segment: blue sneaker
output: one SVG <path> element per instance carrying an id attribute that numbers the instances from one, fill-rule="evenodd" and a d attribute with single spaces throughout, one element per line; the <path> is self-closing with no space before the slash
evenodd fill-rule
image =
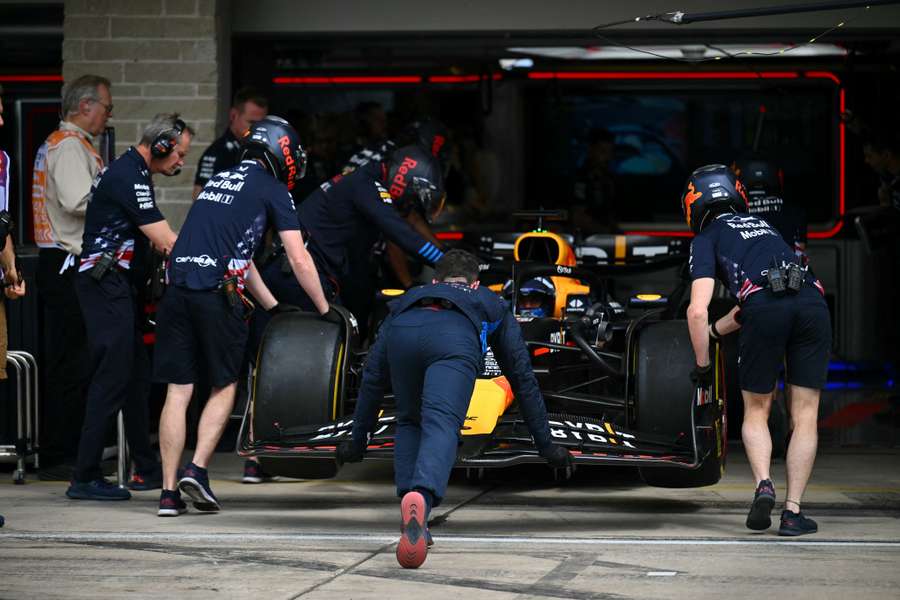
<path id="1" fill-rule="evenodd" d="M 165 490 L 161 491 L 158 513 L 159 517 L 172 517 L 187 513 L 187 507 L 182 499 L 179 491 Z"/>
<path id="2" fill-rule="evenodd" d="M 199 467 L 193 463 L 189 463 L 184 469 L 182 476 L 178 482 L 178 488 L 192 499 L 193 506 L 198 510 L 206 512 L 216 512 L 220 510 L 220 506 L 210 487 L 207 470 Z"/>
<path id="3" fill-rule="evenodd" d="M 797 536 L 816 533 L 818 530 L 816 521 L 805 516 L 802 512 L 796 513 L 789 510 L 783 510 L 781 516 L 781 522 L 778 536 Z"/>
<path id="4" fill-rule="evenodd" d="M 71 499 L 107 501 L 114 501 L 127 500 L 131 498 L 131 494 L 127 489 L 123 489 L 101 478 L 88 482 L 82 482 L 72 481 L 66 492 L 66 496 Z"/>

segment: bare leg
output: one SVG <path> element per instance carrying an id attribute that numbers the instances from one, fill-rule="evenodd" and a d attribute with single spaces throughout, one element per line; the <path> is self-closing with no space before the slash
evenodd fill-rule
<path id="1" fill-rule="evenodd" d="M 192 396 L 193 390 L 193 384 L 180 385 L 176 384 L 168 384 L 165 404 L 160 417 L 159 437 L 163 471 L 163 490 L 176 490 L 177 470 L 185 444 L 186 426 L 186 412 Z"/>
<path id="2" fill-rule="evenodd" d="M 786 464 L 787 478 L 787 489 L 786 508 L 794 512 L 799 512 L 803 494 L 807 485 L 815 459 L 817 447 L 817 425 L 820 390 L 797 386 L 790 386 L 789 407 L 793 432 L 787 452 Z"/>
<path id="3" fill-rule="evenodd" d="M 772 443 L 768 425 L 768 419 L 771 408 L 773 393 L 759 394 L 742 390 L 742 394 L 744 402 L 744 416 L 742 430 L 742 436 L 746 453 L 755 479 L 756 484 L 765 479 L 770 479 L 770 467 L 772 448 Z"/>
<path id="4" fill-rule="evenodd" d="M 236 382 L 221 388 L 212 388 L 211 394 L 201 416 L 198 431 L 198 438 L 193 463 L 199 467 L 206 468 L 231 414 L 234 402 L 237 384 Z"/>

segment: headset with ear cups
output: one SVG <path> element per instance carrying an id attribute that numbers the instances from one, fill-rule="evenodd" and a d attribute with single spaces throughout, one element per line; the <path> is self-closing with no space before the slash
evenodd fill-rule
<path id="1" fill-rule="evenodd" d="M 181 135 L 187 127 L 186 123 L 182 119 L 176 118 L 172 128 L 164 131 L 157 136 L 150 147 L 151 155 L 155 158 L 163 158 L 171 154 Z"/>

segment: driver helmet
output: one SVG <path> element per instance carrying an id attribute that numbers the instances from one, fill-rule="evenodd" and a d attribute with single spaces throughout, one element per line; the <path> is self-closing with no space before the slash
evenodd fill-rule
<path id="1" fill-rule="evenodd" d="M 404 215 L 415 209 L 429 222 L 438 216 L 443 206 L 445 195 L 443 176 L 438 160 L 428 152 L 415 144 L 399 148 L 393 152 L 385 170 L 385 184 L 398 210 Z"/>
<path id="2" fill-rule="evenodd" d="M 688 179 L 681 199 L 682 209 L 687 223 L 694 234 L 698 234 L 713 214 L 725 210 L 743 213 L 748 212 L 748 199 L 744 186 L 732 170 L 722 164 L 711 164 L 696 169 Z"/>
<path id="3" fill-rule="evenodd" d="M 537 318 L 552 317 L 554 313 L 555 297 L 555 286 L 549 278 L 543 277 L 537 277 L 525 281 L 520 288 L 517 300 L 517 311 L 518 316 Z"/>
<path id="4" fill-rule="evenodd" d="M 301 145 L 298 133 L 284 118 L 270 115 L 258 121 L 254 122 L 244 135 L 242 141 L 243 151 L 240 159 L 259 159 L 263 161 L 272 175 L 287 185 L 288 190 L 292 190 L 297 182 L 305 175 L 307 163 L 307 154 Z"/>

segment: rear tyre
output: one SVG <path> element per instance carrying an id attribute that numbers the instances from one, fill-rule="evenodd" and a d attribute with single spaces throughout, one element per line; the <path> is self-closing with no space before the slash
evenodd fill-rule
<path id="1" fill-rule="evenodd" d="M 260 347 L 255 375 L 252 402 L 253 438 L 260 441 L 270 440 L 277 446 L 283 434 L 308 426 L 327 423 L 342 416 L 341 377 L 346 356 L 345 337 L 341 326 L 318 318 L 313 313 L 287 313 L 275 317 L 267 328 Z M 329 458 L 260 457 L 261 467 L 266 473 L 294 478 L 317 479 L 334 477 L 339 468 L 336 460 Z"/>
<path id="2" fill-rule="evenodd" d="M 637 431 L 672 438 L 691 439 L 691 412 L 695 390 L 688 376 L 695 365 L 695 358 L 686 322 L 681 319 L 652 323 L 640 331 L 637 344 L 635 383 L 636 393 Z M 699 487 L 716 484 L 721 477 L 724 463 L 723 445 L 717 437 L 706 444 L 714 443 L 714 450 L 697 469 L 691 470 L 674 467 L 643 467 L 639 469 L 642 478 L 649 486 L 682 488 Z M 712 423 L 696 423 L 711 425 L 713 435 L 723 436 L 722 418 L 717 412 Z M 713 405 L 708 410 L 717 410 Z"/>

